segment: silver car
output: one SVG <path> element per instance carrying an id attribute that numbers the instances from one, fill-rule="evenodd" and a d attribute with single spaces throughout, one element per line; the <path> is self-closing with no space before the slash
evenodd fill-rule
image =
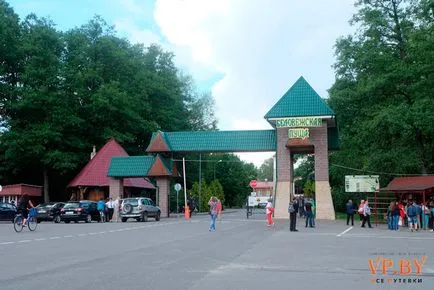
<path id="1" fill-rule="evenodd" d="M 139 221 L 146 222 L 148 219 L 148 217 L 153 217 L 156 221 L 160 221 L 161 212 L 160 208 L 154 204 L 154 203 L 151 199 L 147 198 L 139 197 L 141 198 L 127 198 L 122 200 L 121 209 L 121 221 L 126 222 L 129 218 L 133 218 Z"/>

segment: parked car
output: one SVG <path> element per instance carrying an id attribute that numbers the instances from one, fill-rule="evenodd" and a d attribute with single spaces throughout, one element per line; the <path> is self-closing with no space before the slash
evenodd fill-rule
<path id="1" fill-rule="evenodd" d="M 64 207 L 65 203 L 63 202 L 47 202 L 49 203 L 38 204 L 40 205 L 36 206 L 38 212 L 37 216 L 37 220 L 38 222 L 43 221 L 53 221 L 56 223 L 60 223 L 61 219 L 60 220 L 61 209 Z"/>
<path id="2" fill-rule="evenodd" d="M 133 218 L 137 220 L 137 221 L 141 221 L 146 222 L 148 219 L 148 217 L 154 217 L 156 221 L 160 221 L 161 212 L 160 208 L 154 204 L 152 200 L 148 198 L 144 198 L 140 197 L 141 198 L 127 198 L 122 200 L 121 209 L 121 214 L 120 214 L 122 222 L 126 222 L 129 218 Z"/>
<path id="3" fill-rule="evenodd" d="M 60 212 L 60 219 L 66 223 L 70 223 L 72 221 L 76 222 L 83 221 L 89 224 L 92 220 L 100 222 L 100 215 L 97 209 L 97 203 L 93 201 L 83 200 L 84 201 L 70 202 L 66 203 Z"/>
<path id="4" fill-rule="evenodd" d="M 14 219 L 16 214 L 17 214 L 17 209 L 15 205 L 8 203 L 0 203 L 0 220 L 5 221 L 9 221 L 13 222 Z"/>

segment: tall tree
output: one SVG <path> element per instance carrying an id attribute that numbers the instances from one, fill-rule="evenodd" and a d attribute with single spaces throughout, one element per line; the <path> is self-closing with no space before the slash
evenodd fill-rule
<path id="1" fill-rule="evenodd" d="M 258 171 L 258 177 L 256 177 L 260 180 L 264 180 L 266 179 L 269 181 L 273 181 L 274 174 L 273 169 L 274 171 L 274 159 L 272 158 L 267 158 L 260 167 Z"/>
<path id="2" fill-rule="evenodd" d="M 434 100 L 431 95 L 434 84 L 434 33 L 432 13 L 432 2 L 426 1 L 394 0 L 363 0 L 357 2 L 359 10 L 351 22 L 359 28 L 356 34 L 339 39 L 336 44 L 337 61 L 335 65 L 336 81 L 330 91 L 330 104 L 337 114 L 339 128 L 342 135 L 342 150 L 332 155 L 331 160 L 350 166 L 368 170 L 424 174 L 434 171 L 434 128 L 431 124 L 434 120 L 432 112 L 434 108 Z"/>

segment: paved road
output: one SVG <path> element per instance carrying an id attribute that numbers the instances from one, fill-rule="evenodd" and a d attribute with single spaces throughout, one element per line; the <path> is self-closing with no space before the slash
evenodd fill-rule
<path id="1" fill-rule="evenodd" d="M 221 222 L 217 222 L 217 232 L 208 232 L 208 216 L 194 216 L 191 222 L 173 218 L 143 223 L 134 222 L 124 223 L 61 224 L 41 223 L 36 232 L 15 233 L 10 223 L 0 223 L 0 289 L 169 289 L 261 289 L 370 289 L 391 288 L 387 279 L 409 278 L 392 273 L 394 269 L 399 272 L 399 260 L 403 258 L 419 259 L 423 256 L 428 256 L 419 277 L 423 281 L 414 285 L 394 283 L 393 289 L 434 289 L 434 232 L 410 233 L 406 231 L 391 232 L 381 227 L 372 229 L 350 228 L 340 222 L 318 222 L 317 228 L 311 229 L 298 225 L 300 231 L 295 233 L 289 232 L 287 221 L 277 221 L 274 228 L 266 228 L 263 214 L 255 214 L 252 219 L 246 220 L 244 211 L 225 214 Z M 394 266 L 387 277 L 371 274 L 368 261 L 380 255 L 393 260 Z M 385 278 L 385 284 L 373 282 L 371 278 Z M 417 269 L 412 265 L 413 272 Z"/>

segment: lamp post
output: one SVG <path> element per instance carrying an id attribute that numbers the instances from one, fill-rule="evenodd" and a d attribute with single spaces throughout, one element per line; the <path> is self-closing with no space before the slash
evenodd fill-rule
<path id="1" fill-rule="evenodd" d="M 222 160 L 218 160 L 214 165 L 214 181 L 216 178 L 216 165 L 221 162 L 222 162 Z"/>

